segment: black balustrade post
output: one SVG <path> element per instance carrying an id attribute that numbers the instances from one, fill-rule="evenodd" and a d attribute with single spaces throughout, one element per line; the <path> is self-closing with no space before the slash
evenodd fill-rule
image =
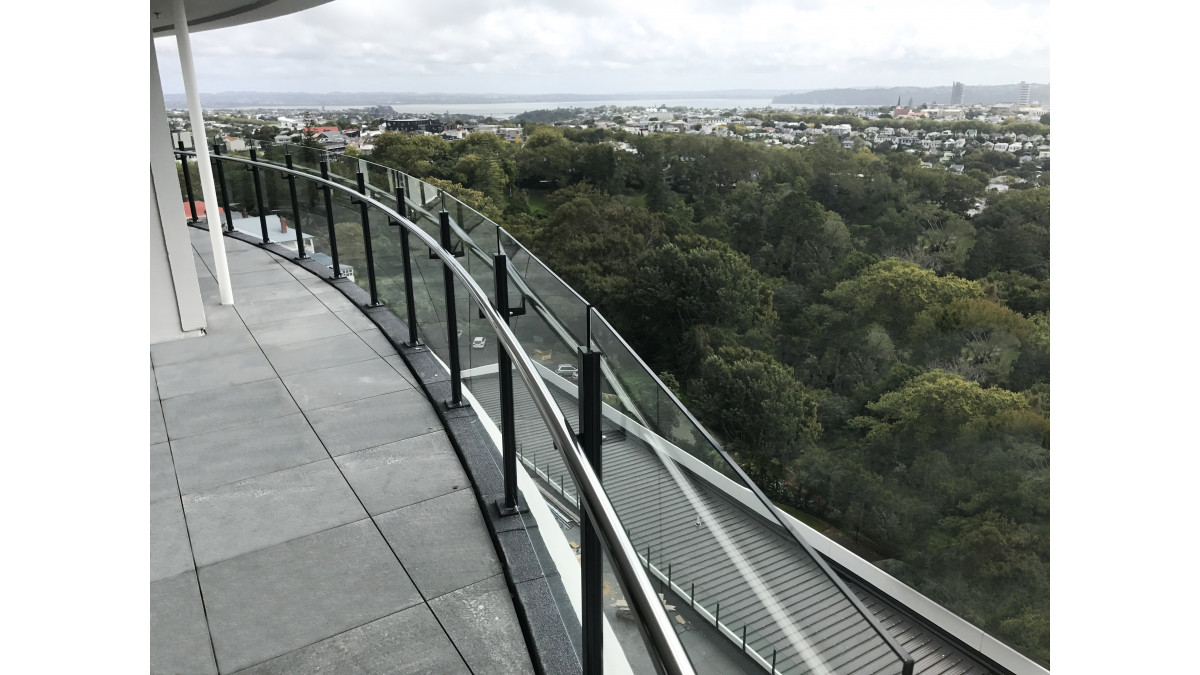
<path id="1" fill-rule="evenodd" d="M 775 675 L 776 671 L 776 664 L 777 648 L 773 647 L 772 659 L 771 670 L 771 675 Z"/>
<path id="2" fill-rule="evenodd" d="M 462 406 L 462 392 L 460 358 L 457 334 L 457 325 L 456 302 L 453 272 L 448 264 L 443 264 L 443 271 L 445 298 L 447 318 L 447 330 L 446 334 L 449 351 L 451 376 L 451 399 L 445 403 L 449 409 Z M 444 251 L 452 255 L 451 240 L 451 230 L 449 212 L 441 211 L 439 215 L 440 223 L 440 243 Z"/>
<path id="3" fill-rule="evenodd" d="M 744 623 L 742 634 L 742 641 L 741 650 L 744 655 L 746 648 L 747 627 Z"/>
<path id="4" fill-rule="evenodd" d="M 715 616 L 714 625 L 718 630 L 719 634 L 719 627 L 720 604 L 718 601 L 715 608 Z"/>
<path id="5" fill-rule="evenodd" d="M 214 163 L 217 171 L 217 178 L 221 193 L 222 207 L 224 211 L 226 220 L 223 224 L 224 228 L 227 232 L 232 232 L 234 229 L 232 225 L 232 212 L 230 206 L 230 202 L 229 195 L 223 169 L 224 162 L 220 159 L 222 155 L 221 146 L 219 143 L 213 143 L 213 149 L 214 155 L 218 160 Z"/>
<path id="6" fill-rule="evenodd" d="M 294 221 L 294 228 L 296 232 L 296 238 L 298 254 L 296 260 L 303 260 L 310 257 L 306 254 L 304 245 L 300 211 L 298 201 L 296 183 L 296 175 L 289 173 L 284 176 L 288 182 Z M 293 159 L 291 153 L 287 152 L 285 155 L 285 162 L 288 169 L 293 169 Z"/>
<path id="7" fill-rule="evenodd" d="M 332 188 L 328 185 L 322 185 L 321 189 L 323 190 L 331 252 L 333 274 L 331 278 L 336 279 L 343 278 L 340 268 L 336 238 L 334 213 L 332 202 Z M 326 180 L 330 179 L 328 160 L 322 159 L 320 163 L 321 175 Z"/>
<path id="8" fill-rule="evenodd" d="M 603 606 L 602 587 L 603 553 L 595 526 L 591 523 L 585 509 L 580 509 L 582 537 L 582 614 L 583 670 L 585 675 L 603 672 L 602 648 L 603 626 Z M 601 478 L 602 464 L 601 447 L 602 443 L 601 426 L 602 417 L 601 370 L 601 353 L 580 349 L 582 372 L 579 402 L 580 408 L 580 439 L 584 454 L 596 475 L 597 479 Z"/>
<path id="9" fill-rule="evenodd" d="M 266 216 L 264 208 L 261 181 L 260 176 L 261 168 L 252 164 L 249 168 L 252 174 L 255 195 L 256 205 L 260 222 L 262 245 L 270 244 L 267 226 Z M 256 147 L 251 146 L 250 151 L 250 160 L 257 161 Z"/>
<path id="10" fill-rule="evenodd" d="M 498 506 L 502 515 L 513 515 L 518 513 L 516 444 L 512 370 L 512 361 L 507 351 L 497 344 L 501 407 L 502 452 L 504 483 L 504 499 Z M 507 325 L 511 316 L 508 299 L 508 287 L 507 260 L 505 255 L 495 255 L 493 259 L 494 283 L 494 306 Z"/>
<path id="11" fill-rule="evenodd" d="M 369 219 L 369 204 L 365 201 L 366 191 L 364 174 L 360 171 L 356 176 L 358 193 L 362 196 L 352 200 L 360 206 L 360 216 L 362 225 L 367 266 L 370 297 L 369 307 L 377 307 L 382 305 L 378 298 L 374 261 Z"/>
<path id="12" fill-rule="evenodd" d="M 693 580 L 690 585 L 691 590 L 689 595 L 691 608 L 694 609 L 695 605 L 695 584 Z"/>
<path id="13" fill-rule="evenodd" d="M 412 348 L 418 347 L 421 343 L 417 333 L 417 322 L 416 317 L 412 267 L 409 242 L 409 232 L 401 223 L 389 220 L 390 224 L 400 228 L 400 234 L 403 262 L 403 269 L 405 284 L 405 299 L 409 338 L 405 346 Z M 397 211 L 402 217 L 408 217 L 405 201 L 404 187 L 396 187 Z"/>
<path id="14" fill-rule="evenodd" d="M 198 222 L 198 215 L 195 203 L 192 185 L 188 168 L 188 156 L 181 154 L 185 149 L 184 141 L 178 140 L 178 148 L 180 152 L 180 156 L 186 192 L 191 212 L 191 222 Z"/>

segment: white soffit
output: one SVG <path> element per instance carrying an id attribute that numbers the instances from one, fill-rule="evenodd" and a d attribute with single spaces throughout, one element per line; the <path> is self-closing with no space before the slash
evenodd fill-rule
<path id="1" fill-rule="evenodd" d="M 194 32 L 234 26 L 270 19 L 305 10 L 326 3 L 331 0 L 184 0 L 188 20 L 189 32 Z M 150 24 L 152 35 L 158 37 L 174 34 L 173 13 L 174 0 L 150 0 Z"/>

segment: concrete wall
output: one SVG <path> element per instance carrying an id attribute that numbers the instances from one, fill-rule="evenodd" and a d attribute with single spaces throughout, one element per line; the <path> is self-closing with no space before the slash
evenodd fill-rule
<path id="1" fill-rule="evenodd" d="M 182 207 L 183 199 L 178 184 L 177 171 L 170 144 L 171 140 L 154 47 L 151 39 L 150 128 L 150 215 L 149 221 L 150 289 L 150 344 L 201 334 L 206 322 L 188 230 Z"/>

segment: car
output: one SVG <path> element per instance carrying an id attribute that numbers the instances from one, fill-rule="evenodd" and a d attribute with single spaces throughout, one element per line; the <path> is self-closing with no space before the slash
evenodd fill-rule
<path id="1" fill-rule="evenodd" d="M 485 348 L 486 344 L 486 337 L 478 336 L 473 339 L 471 345 L 472 349 L 481 349 Z"/>
<path id="2" fill-rule="evenodd" d="M 576 366 L 568 364 L 561 364 L 557 366 L 556 373 L 560 376 L 569 379 L 577 379 L 578 375 L 578 369 Z"/>

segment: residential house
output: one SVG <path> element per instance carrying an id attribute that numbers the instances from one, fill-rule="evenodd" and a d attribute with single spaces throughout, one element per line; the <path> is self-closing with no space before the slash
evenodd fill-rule
<path id="1" fill-rule="evenodd" d="M 348 143 L 347 138 L 339 131 L 335 130 L 331 131 L 323 131 L 314 138 L 326 151 L 334 153 L 343 153 Z"/>
<path id="2" fill-rule="evenodd" d="M 303 125 L 303 120 L 281 116 L 276 119 L 277 125 L 280 129 L 299 130 Z"/>
<path id="3" fill-rule="evenodd" d="M 444 129 L 444 124 L 439 120 L 428 118 L 406 118 L 404 119 L 397 119 L 385 120 L 384 127 L 386 131 L 413 133 L 440 134 Z"/>

